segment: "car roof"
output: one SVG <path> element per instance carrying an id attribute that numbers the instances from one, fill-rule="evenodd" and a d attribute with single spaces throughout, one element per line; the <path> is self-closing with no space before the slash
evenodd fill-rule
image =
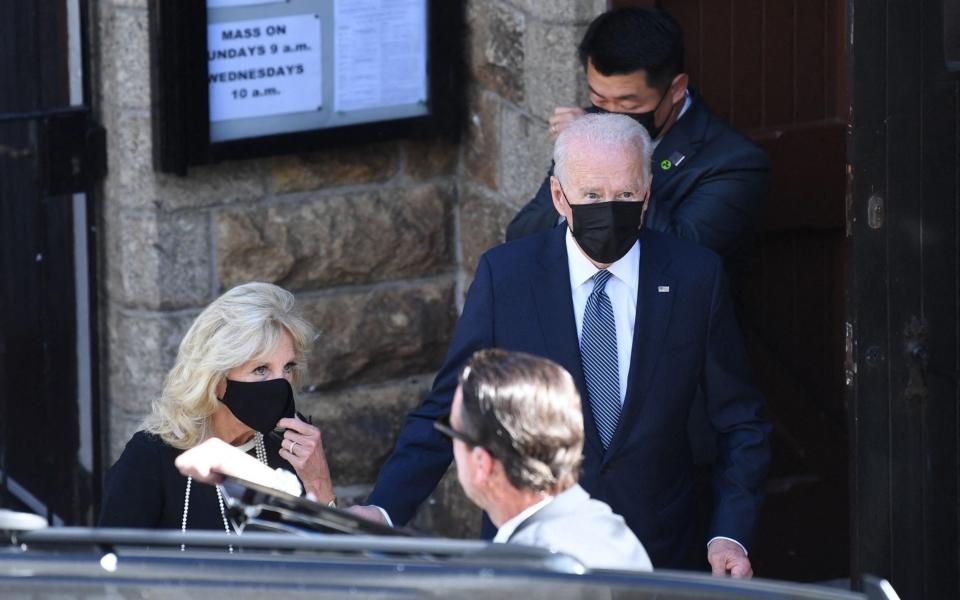
<path id="1" fill-rule="evenodd" d="M 568 598 L 744 598 L 850 599 L 864 596 L 843 590 L 810 585 L 759 580 L 739 581 L 686 572 L 659 571 L 651 573 L 589 570 L 573 558 L 541 548 L 467 540 L 327 534 L 297 535 L 251 532 L 235 537 L 222 533 L 64 527 L 11 535 L 8 546 L 0 548 L 0 590 L 42 597 L 63 594 L 78 596 L 119 596 L 197 598 L 229 597 L 234 600 L 280 592 L 286 598 L 369 597 L 382 598 L 490 598 L 519 597 L 559 599 Z"/>

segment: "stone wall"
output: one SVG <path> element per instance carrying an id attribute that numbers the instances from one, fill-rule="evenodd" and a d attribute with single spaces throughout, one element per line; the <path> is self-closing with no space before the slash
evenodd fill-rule
<path id="1" fill-rule="evenodd" d="M 155 173 L 152 164 L 147 0 L 107 0 L 95 4 L 97 92 L 101 117 L 108 131 L 109 173 L 102 190 L 102 357 L 107 461 L 113 462 L 160 390 L 183 333 L 202 308 L 231 286 L 253 280 L 274 282 L 295 292 L 303 309 L 322 334 L 310 359 L 310 380 L 298 403 L 323 429 L 336 485 L 343 497 L 363 499 L 390 449 L 406 412 L 420 401 L 444 355 L 465 289 L 481 252 L 502 240 L 506 224 L 540 184 L 551 159 L 545 121 L 555 105 L 585 102 L 575 47 L 585 24 L 606 5 L 603 0 L 473 0 L 468 3 L 469 101 L 467 130 L 462 143 L 396 141 L 267 159 L 225 163 L 192 169 L 186 178 Z M 449 535 L 474 535 L 478 522 L 449 475 L 418 516 L 417 525 Z"/>

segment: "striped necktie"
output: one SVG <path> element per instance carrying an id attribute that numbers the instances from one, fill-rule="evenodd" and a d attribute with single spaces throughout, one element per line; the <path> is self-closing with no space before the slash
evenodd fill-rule
<path id="1" fill-rule="evenodd" d="M 580 344 L 581 356 L 588 397 L 592 412 L 604 449 L 607 449 L 612 440 L 617 428 L 621 410 L 617 342 L 615 320 L 610 299 L 604 289 L 611 275 L 608 270 L 600 270 L 594 276 L 594 288 L 587 301 L 584 313 Z"/>

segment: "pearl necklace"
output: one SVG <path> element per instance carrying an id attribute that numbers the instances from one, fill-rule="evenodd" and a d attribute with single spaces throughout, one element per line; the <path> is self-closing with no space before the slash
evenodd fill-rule
<path id="1" fill-rule="evenodd" d="M 260 432 L 256 432 L 252 440 L 236 448 L 244 452 L 249 452 L 250 448 L 255 448 L 256 457 L 262 464 L 267 465 L 267 456 L 263 436 Z M 181 525 L 181 532 L 185 533 L 186 529 L 189 507 L 190 496 L 192 484 L 192 477 L 188 477 L 187 479 Z M 231 532 L 229 522 L 226 515 L 222 489 L 221 485 L 215 485 L 220 513 L 225 532 L 228 536 Z M 233 553 L 234 549 L 232 543 L 228 547 L 230 553 Z M 181 544 L 181 551 L 185 551 L 185 544 Z"/>

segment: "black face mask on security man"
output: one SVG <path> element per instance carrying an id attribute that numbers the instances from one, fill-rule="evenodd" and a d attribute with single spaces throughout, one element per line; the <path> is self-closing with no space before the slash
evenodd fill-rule
<path id="1" fill-rule="evenodd" d="M 655 123 L 655 115 L 660 106 L 667 97 L 669 93 L 670 89 L 668 88 L 661 97 L 654 109 L 650 111 L 637 113 L 623 113 L 608 111 L 598 106 L 593 105 L 585 109 L 585 113 L 590 113 L 603 114 L 607 113 L 612 114 L 621 114 L 633 119 L 647 130 L 651 140 L 655 140 L 660 134 L 664 125 L 657 126 Z"/>
<path id="2" fill-rule="evenodd" d="M 572 221 L 571 232 L 581 249 L 594 261 L 601 264 L 612 264 L 624 256 L 638 239 L 643 217 L 643 208 L 646 201 L 621 201 L 615 200 L 585 204 L 571 204 L 561 186 L 561 191 L 572 213 Z"/>
<path id="3" fill-rule="evenodd" d="M 279 378 L 267 381 L 241 382 L 228 379 L 225 393 L 220 401 L 224 403 L 237 419 L 256 431 L 265 434 L 272 432 L 281 418 L 293 418 L 296 412 L 292 387 L 286 379 Z"/>

